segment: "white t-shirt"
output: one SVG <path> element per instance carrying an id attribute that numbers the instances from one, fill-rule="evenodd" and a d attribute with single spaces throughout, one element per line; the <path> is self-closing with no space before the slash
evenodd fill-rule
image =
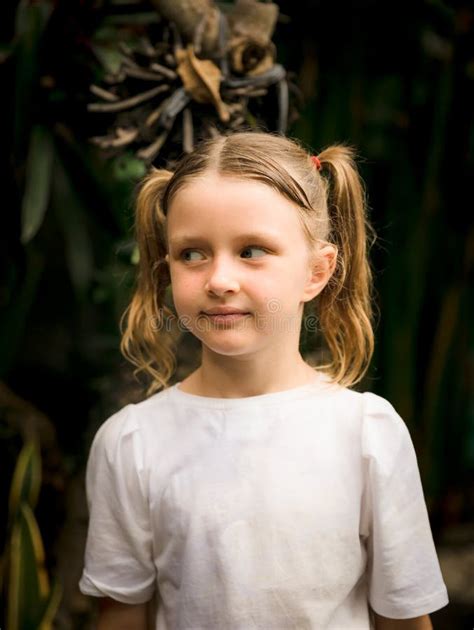
<path id="1" fill-rule="evenodd" d="M 319 373 L 314 383 L 283 391 L 244 398 L 223 399 L 199 396 L 181 391 L 178 383 L 140 403 L 127 405 L 105 422 L 95 436 L 88 461 L 87 488 L 90 518 L 81 591 L 87 595 L 111 597 L 123 603 L 143 603 L 157 595 L 156 630 L 206 630 L 371 629 L 368 604 L 382 616 L 402 619 L 428 614 L 445 606 L 449 601 L 433 542 L 415 451 L 406 424 L 387 400 L 370 392 L 360 393 L 331 383 Z"/>

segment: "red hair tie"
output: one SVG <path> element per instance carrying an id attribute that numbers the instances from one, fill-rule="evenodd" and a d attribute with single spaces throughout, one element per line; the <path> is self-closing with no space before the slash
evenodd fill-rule
<path id="1" fill-rule="evenodd" d="M 313 163 L 314 163 L 318 170 L 321 170 L 321 162 L 319 158 L 317 156 L 314 155 L 310 157 Z"/>

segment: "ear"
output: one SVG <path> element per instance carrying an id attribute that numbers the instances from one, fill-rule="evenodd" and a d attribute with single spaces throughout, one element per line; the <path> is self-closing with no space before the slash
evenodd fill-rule
<path id="1" fill-rule="evenodd" d="M 310 268 L 308 272 L 308 280 L 304 290 L 303 298 L 303 302 L 309 302 L 323 290 L 334 272 L 337 260 L 337 247 L 328 243 L 326 243 L 311 255 L 310 262 Z"/>
<path id="2" fill-rule="evenodd" d="M 168 265 L 169 265 L 169 254 L 166 254 L 165 256 L 165 260 Z"/>

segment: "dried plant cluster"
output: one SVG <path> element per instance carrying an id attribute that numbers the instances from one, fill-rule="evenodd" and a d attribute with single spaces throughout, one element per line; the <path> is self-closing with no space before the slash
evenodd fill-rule
<path id="1" fill-rule="evenodd" d="M 236 130 L 259 125 L 283 133 L 298 115 L 291 94 L 300 97 L 299 91 L 284 67 L 276 62 L 276 48 L 271 40 L 279 14 L 277 5 L 250 0 L 237 0 L 234 4 L 218 5 L 211 0 L 153 0 L 157 18 L 155 33 L 143 32 L 132 43 L 118 42 L 117 47 L 121 54 L 120 64 L 113 73 L 104 67 L 102 83 L 89 87 L 97 100 L 88 104 L 89 111 L 102 116 L 107 130 L 106 134 L 93 137 L 92 141 L 111 155 L 130 149 L 145 163 L 151 163 L 164 153 L 169 161 L 174 150 L 188 152 L 192 150 L 196 138 L 206 138 L 227 129 Z"/>

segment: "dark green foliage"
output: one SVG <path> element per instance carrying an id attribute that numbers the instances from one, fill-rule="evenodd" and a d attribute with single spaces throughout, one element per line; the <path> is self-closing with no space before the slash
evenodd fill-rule
<path id="1" fill-rule="evenodd" d="M 315 152 L 336 141 L 355 145 L 361 157 L 359 165 L 367 186 L 370 217 L 380 237 L 371 251 L 380 315 L 373 366 L 362 385 L 388 398 L 408 424 L 416 446 L 435 533 L 447 522 L 473 519 L 472 482 L 474 478 L 473 317 L 472 298 L 468 291 L 474 257 L 471 190 L 474 148 L 474 24 L 461 5 L 415 2 L 406 7 L 381 3 L 318 3 L 307 1 L 299 3 L 279 2 L 280 13 L 291 18 L 278 24 L 275 40 L 279 62 L 294 73 L 306 100 L 298 122 L 289 130 Z M 97 122 L 87 111 L 90 83 L 100 80 L 96 54 L 114 63 L 113 54 L 100 45 L 111 30 L 125 27 L 116 5 L 105 2 L 20 1 L 15 10 L 5 8 L 0 43 L 0 74 L 4 90 L 0 106 L 2 190 L 0 318 L 0 378 L 52 417 L 69 472 L 83 465 L 91 433 L 109 410 L 126 402 L 120 388 L 130 371 L 120 356 L 118 321 L 130 294 L 136 261 L 132 233 L 134 187 L 144 172 L 144 164 L 130 152 L 110 159 L 87 142 Z M 128 22 L 139 32 L 153 22 L 153 11 L 135 11 Z M 1 416 L 0 457 L 12 446 L 12 430 Z M 317 350 L 313 320 L 301 341 L 304 353 Z M 466 495 L 471 486 L 471 498 L 455 502 L 450 499 Z M 455 514 L 445 506 L 457 505 Z"/>

